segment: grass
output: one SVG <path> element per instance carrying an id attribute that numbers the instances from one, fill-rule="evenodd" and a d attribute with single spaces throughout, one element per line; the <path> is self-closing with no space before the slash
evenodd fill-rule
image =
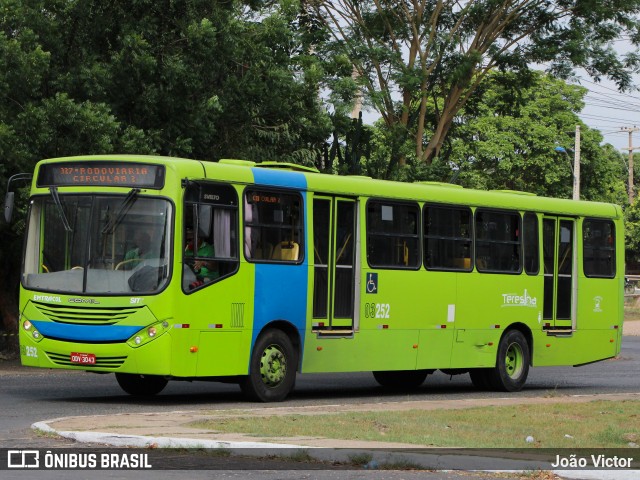
<path id="1" fill-rule="evenodd" d="M 306 436 L 353 440 L 395 442 L 434 447 L 499 448 L 529 447 L 546 448 L 626 448 L 632 440 L 640 437 L 640 401 L 597 401 L 585 403 L 560 403 L 541 405 L 521 405 L 505 407 L 488 407 L 439 411 L 421 411 L 417 410 L 345 413 L 314 415 L 288 415 L 261 417 L 257 422 L 255 416 L 235 417 L 200 422 L 194 426 L 220 432 L 235 432 L 264 437 L 289 437 Z M 534 441 L 530 443 L 525 442 L 527 437 L 533 437 Z"/>

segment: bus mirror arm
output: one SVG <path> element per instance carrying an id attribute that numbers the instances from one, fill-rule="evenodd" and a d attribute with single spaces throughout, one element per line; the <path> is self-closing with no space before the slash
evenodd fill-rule
<path id="1" fill-rule="evenodd" d="M 32 178 L 32 174 L 26 173 L 20 173 L 14 175 L 10 177 L 7 183 L 7 187 L 6 192 L 4 206 L 4 217 L 7 224 L 11 223 L 12 220 L 15 202 L 15 194 L 12 190 L 11 183 L 19 181 L 30 182 Z"/>

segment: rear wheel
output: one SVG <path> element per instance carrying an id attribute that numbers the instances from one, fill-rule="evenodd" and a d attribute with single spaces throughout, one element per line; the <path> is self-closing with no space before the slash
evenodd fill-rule
<path id="1" fill-rule="evenodd" d="M 158 394 L 164 389 L 168 382 L 164 377 L 153 375 L 127 374 L 125 373 L 115 373 L 116 379 L 121 388 L 128 394 L 136 396 L 152 396 Z"/>
<path id="2" fill-rule="evenodd" d="M 428 370 L 404 370 L 402 371 L 374 371 L 373 375 L 376 381 L 383 387 L 394 389 L 414 389 L 420 386 L 425 380 L 429 372 Z"/>
<path id="3" fill-rule="evenodd" d="M 289 337 L 281 330 L 272 329 L 264 332 L 258 339 L 254 347 L 250 363 L 249 375 L 241 380 L 240 385 L 241 389 L 250 399 L 265 402 L 283 401 L 293 389 L 295 382 L 297 363 L 297 354 Z"/>
<path id="4" fill-rule="evenodd" d="M 518 330 L 509 330 L 503 336 L 500 341 L 498 349 L 496 365 L 491 371 L 489 379 L 493 388 L 499 391 L 513 392 L 521 390 L 525 383 L 528 375 L 530 360 L 530 351 L 528 343 L 523 333 Z"/>

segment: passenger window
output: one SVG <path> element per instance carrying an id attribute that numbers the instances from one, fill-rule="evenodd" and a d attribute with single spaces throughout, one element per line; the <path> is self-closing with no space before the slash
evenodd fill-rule
<path id="1" fill-rule="evenodd" d="M 299 263 L 303 260 L 304 244 L 304 236 L 302 212 L 302 199 L 299 194 L 286 192 L 251 188 L 246 190 L 244 206 L 245 244 L 245 255 L 247 259 L 257 261 L 267 261 L 291 263 Z"/>
<path id="2" fill-rule="evenodd" d="M 539 224 L 537 216 L 532 213 L 525 213 L 523 225 L 524 255 L 525 264 L 524 264 L 526 273 L 530 275 L 538 275 L 540 267 L 539 253 Z"/>
<path id="3" fill-rule="evenodd" d="M 190 182 L 185 193 L 183 261 L 183 290 L 190 291 L 211 283 L 235 273 L 239 267 L 237 226 L 238 202 L 236 191 L 231 186 L 210 183 Z"/>
<path id="4" fill-rule="evenodd" d="M 503 212 L 479 209 L 475 213 L 476 267 L 478 271 L 490 273 L 519 273 L 521 269 L 521 237 L 520 230 L 521 217 L 517 212 Z"/>
<path id="5" fill-rule="evenodd" d="M 404 268 L 418 268 L 420 264 L 419 239 L 419 206 L 415 204 L 406 204 L 372 200 L 367 203 L 367 254 L 368 262 L 371 267 Z"/>
<path id="6" fill-rule="evenodd" d="M 586 219 L 583 223 L 583 266 L 584 274 L 588 277 L 596 277 L 611 278 L 615 277 L 616 270 L 615 265 L 615 226 L 613 222 L 608 220 L 598 220 Z"/>
<path id="7" fill-rule="evenodd" d="M 472 271 L 472 214 L 469 208 L 426 206 L 424 210 L 424 230 L 425 268 L 434 270 Z"/>

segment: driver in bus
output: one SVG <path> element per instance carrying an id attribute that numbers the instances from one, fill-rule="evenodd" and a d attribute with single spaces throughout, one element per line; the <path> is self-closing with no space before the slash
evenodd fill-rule
<path id="1" fill-rule="evenodd" d="M 194 247 L 194 233 L 192 229 L 187 229 L 186 234 L 186 238 L 185 257 L 194 257 L 194 250 L 196 250 L 196 257 L 202 257 L 215 258 L 215 250 L 213 245 L 206 242 L 203 237 L 198 236 L 198 242 L 197 251 Z M 203 283 L 218 278 L 219 274 L 217 270 L 216 262 L 201 259 L 194 262 L 193 269 L 196 274 L 199 281 Z"/>
<path id="2" fill-rule="evenodd" d="M 152 254 L 151 243 L 151 239 L 150 234 L 142 230 L 138 230 L 135 235 L 134 243 L 135 247 L 126 252 L 124 259 L 127 268 L 133 268 L 139 264 L 144 259 L 148 258 Z"/>

